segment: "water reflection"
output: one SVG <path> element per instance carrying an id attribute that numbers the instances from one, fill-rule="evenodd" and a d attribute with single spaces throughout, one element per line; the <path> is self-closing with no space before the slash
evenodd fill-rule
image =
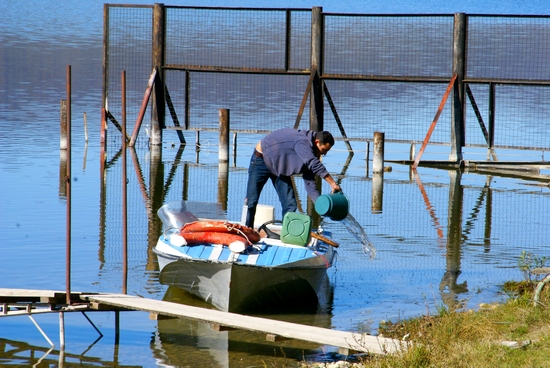
<path id="1" fill-rule="evenodd" d="M 499 207 L 493 208 L 495 190 L 490 186 L 494 177 L 456 171 L 419 169 L 423 175 L 432 174 L 424 184 L 419 172 L 399 172 L 399 167 L 381 177 L 380 183 L 364 178 L 364 168 L 358 169 L 345 165 L 337 180 L 345 186 L 357 228 L 363 232 L 356 234 L 340 222 L 316 220 L 326 231 L 331 231 L 341 246 L 338 264 L 330 274 L 338 276 L 333 289 L 341 295 L 327 308 L 337 311 L 335 329 L 349 329 L 348 317 L 354 319 L 353 328 L 362 324 L 365 310 L 374 321 L 387 318 L 393 311 L 405 309 L 405 314 L 417 313 L 418 299 L 431 292 L 432 285 L 436 285 L 437 298 L 429 301 L 430 308 L 442 303 L 450 309 L 460 308 L 465 300 L 488 298 L 482 291 L 472 294 L 471 290 L 491 291 L 490 298 L 495 298 L 493 285 L 511 276 L 505 268 L 515 267 L 517 255 L 522 249 L 504 246 L 523 238 L 512 240 L 508 234 L 510 212 L 525 211 L 528 217 L 517 215 L 521 222 L 512 226 L 530 228 L 528 241 L 534 244 L 544 244 L 545 232 L 536 230 L 549 222 L 532 213 L 546 213 L 546 197 L 534 192 L 522 199 L 507 187 L 497 191 Z M 129 148 L 134 168 L 129 174 L 131 225 L 134 253 L 130 252 L 130 270 L 134 269 L 133 282 L 153 295 L 162 295 L 167 286 L 160 283 L 157 260 L 152 251 L 163 228 L 155 212 L 167 201 L 179 200 L 217 203 L 224 208 L 228 219 L 239 219 L 242 211 L 243 186 L 246 181 L 246 169 L 242 167 L 219 167 L 216 156 L 192 149 L 186 153 L 184 145 L 155 150 Z M 115 274 L 111 265 L 121 260 L 119 255 L 113 260 L 111 255 L 119 240 L 113 231 L 121 209 L 117 202 L 121 153 L 115 149 L 105 161 L 101 191 L 99 255 L 103 278 Z M 367 255 L 371 253 L 371 237 L 378 251 L 375 261 L 366 263 L 359 246 L 366 244 Z M 374 214 L 368 200 L 375 202 L 375 186 L 378 198 L 384 197 Z M 298 198 L 306 198 L 303 188 L 297 184 Z M 276 194 L 267 199 L 265 203 L 277 203 Z M 342 296 L 353 292 L 353 302 Z M 312 212 L 314 207 L 308 204 L 305 211 Z M 488 256 L 480 259 L 478 249 Z M 518 177 L 519 180 L 534 180 L 529 177 Z M 379 282 L 382 277 L 388 277 L 386 283 Z M 345 156 L 335 158 L 342 163 Z M 479 185 L 479 178 L 486 179 Z M 139 281 L 145 276 L 147 282 Z M 202 163 L 197 163 L 200 154 Z"/>
<path id="2" fill-rule="evenodd" d="M 127 365 L 118 363 L 118 355 L 116 349 L 112 360 L 107 360 L 103 358 L 90 356 L 86 355 L 95 342 L 90 345 L 85 351 L 80 354 L 76 354 L 61 350 L 34 345 L 21 341 L 6 339 L 0 339 L 0 362 L 11 362 L 10 366 L 27 367 L 61 367 L 75 365 L 82 366 L 105 367 L 135 367 L 135 365 Z"/>
<path id="3" fill-rule="evenodd" d="M 285 366 L 302 360 L 305 355 L 318 355 L 323 346 L 312 343 L 291 340 L 277 341 L 267 341 L 265 334 L 241 330 L 227 330 L 222 327 L 202 322 L 182 319 L 159 319 L 157 323 L 157 330 L 151 342 L 151 349 L 156 360 L 164 365 L 177 367 L 184 366 L 232 367 L 249 366 Z M 332 299 L 330 284 L 327 279 L 323 301 L 318 313 L 284 314 L 262 315 L 260 317 L 326 328 L 331 328 L 331 315 L 329 311 L 331 307 Z M 212 309 L 212 306 L 198 298 L 176 287 L 169 287 L 162 300 Z"/>
<path id="4" fill-rule="evenodd" d="M 468 291 L 467 282 L 459 284 L 457 280 L 461 272 L 462 223 L 463 201 L 463 188 L 461 184 L 461 180 L 462 174 L 458 171 L 450 171 L 449 202 L 448 218 L 449 224 L 448 229 L 446 249 L 446 261 L 445 272 L 439 286 L 441 297 L 443 302 L 449 309 L 453 310 L 461 307 L 457 296 Z"/>

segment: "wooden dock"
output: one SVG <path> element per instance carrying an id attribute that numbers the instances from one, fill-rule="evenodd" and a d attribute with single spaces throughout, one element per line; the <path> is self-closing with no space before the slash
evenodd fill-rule
<path id="1" fill-rule="evenodd" d="M 278 338 L 284 338 L 300 340 L 331 346 L 338 347 L 343 355 L 352 352 L 383 354 L 394 353 L 405 348 L 401 341 L 392 339 L 285 322 L 262 318 L 201 308 L 170 302 L 121 294 L 71 293 L 71 306 L 63 305 L 65 298 L 65 292 L 42 290 L 0 289 L 0 316 L 53 312 L 90 311 L 105 310 L 103 311 L 124 310 L 144 311 L 155 315 L 189 319 L 208 323 L 215 329 L 222 327 L 246 330 L 266 334 L 266 339 L 273 342 Z M 39 304 L 43 308 L 36 308 Z"/>

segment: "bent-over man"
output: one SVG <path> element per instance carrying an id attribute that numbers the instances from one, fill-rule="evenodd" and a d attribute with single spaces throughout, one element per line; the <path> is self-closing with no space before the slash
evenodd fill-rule
<path id="1" fill-rule="evenodd" d="M 315 175 L 324 179 L 331 187 L 333 193 L 342 190 L 334 180 L 320 160 L 321 155 L 325 155 L 334 145 L 334 137 L 327 131 L 316 132 L 308 130 L 298 130 L 290 128 L 285 128 L 272 132 L 262 139 L 256 146 L 250 161 L 248 172 L 247 197 L 247 214 L 245 226 L 253 227 L 257 204 L 262 190 L 267 180 L 271 179 L 282 206 L 282 217 L 288 212 L 294 212 L 298 208 L 292 184 L 291 175 L 302 174 L 307 193 L 313 202 L 320 196 L 315 184 Z"/>

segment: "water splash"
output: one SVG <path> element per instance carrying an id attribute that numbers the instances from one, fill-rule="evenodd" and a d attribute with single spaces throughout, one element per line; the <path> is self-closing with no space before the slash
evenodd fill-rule
<path id="1" fill-rule="evenodd" d="M 348 230 L 361 244 L 364 253 L 369 255 L 370 259 L 374 259 L 376 255 L 376 249 L 373 245 L 368 236 L 364 230 L 354 217 L 350 213 L 340 222 L 345 225 Z"/>

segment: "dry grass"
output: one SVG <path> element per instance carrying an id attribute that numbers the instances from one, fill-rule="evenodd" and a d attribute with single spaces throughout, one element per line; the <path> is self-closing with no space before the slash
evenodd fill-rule
<path id="1" fill-rule="evenodd" d="M 503 304 L 483 306 L 476 311 L 458 312 L 451 312 L 441 307 L 438 315 L 421 317 L 396 323 L 388 323 L 381 325 L 379 331 L 383 336 L 401 339 L 406 335 L 412 346 L 406 351 L 393 356 L 371 356 L 361 361 L 364 367 L 504 367 L 550 367 L 550 290 L 546 290 L 542 293 L 541 302 L 536 308 L 533 304 L 533 284 L 520 283 L 515 285 L 516 294 Z M 504 342 L 518 342 L 519 347 L 503 346 Z"/>

